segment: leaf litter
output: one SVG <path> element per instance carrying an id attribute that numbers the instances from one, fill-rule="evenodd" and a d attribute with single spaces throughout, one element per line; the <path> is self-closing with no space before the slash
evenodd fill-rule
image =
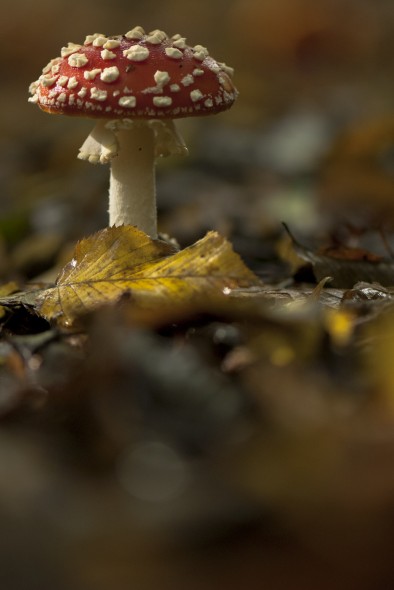
<path id="1" fill-rule="evenodd" d="M 290 238 L 295 254 L 306 263 L 310 264 L 317 281 L 321 281 L 326 277 L 331 277 L 331 286 L 349 290 L 356 283 L 361 281 L 379 284 L 383 286 L 392 286 L 394 282 L 394 260 L 383 257 L 374 253 L 358 247 L 330 246 L 315 251 L 306 247 L 297 241 L 285 224 L 285 228 Z"/>

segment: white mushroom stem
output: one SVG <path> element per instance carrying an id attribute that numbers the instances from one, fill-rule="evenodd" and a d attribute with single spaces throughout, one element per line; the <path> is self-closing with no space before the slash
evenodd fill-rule
<path id="1" fill-rule="evenodd" d="M 157 222 L 155 176 L 154 131 L 147 125 L 141 125 L 131 131 L 122 129 L 117 132 L 117 138 L 119 146 L 118 155 L 112 159 L 110 171 L 109 206 L 109 226 L 117 226 L 125 224 L 134 225 L 152 237 L 157 237 Z"/>
<path id="2" fill-rule="evenodd" d="M 127 119 L 121 120 L 99 121 L 80 149 L 79 158 L 94 163 L 111 163 L 109 202 L 109 224 L 117 226 L 125 224 L 134 225 L 152 237 L 157 237 L 156 189 L 155 191 L 155 160 L 157 156 L 165 156 L 171 154 L 178 154 L 183 155 L 187 153 L 187 149 L 182 138 L 177 131 L 172 120 L 140 120 L 134 121 Z"/>

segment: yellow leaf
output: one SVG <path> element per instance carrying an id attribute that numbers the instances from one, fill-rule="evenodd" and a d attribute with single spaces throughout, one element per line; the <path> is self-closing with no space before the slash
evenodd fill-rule
<path id="1" fill-rule="evenodd" d="M 14 282 L 12 281 L 7 283 L 0 286 L 0 297 L 4 297 L 18 291 L 18 285 Z M 0 319 L 3 318 L 6 312 L 4 307 L 0 305 Z"/>
<path id="2" fill-rule="evenodd" d="M 47 320 L 56 319 L 64 325 L 71 325 L 76 318 L 105 304 L 116 302 L 124 293 L 129 293 L 134 304 L 146 309 L 187 303 L 199 298 L 204 301 L 213 297 L 223 297 L 227 289 L 261 284 L 259 279 L 247 268 L 226 239 L 214 232 L 208 233 L 202 240 L 179 252 L 165 242 L 149 238 L 146 234 L 131 226 L 108 228 L 80 242 L 76 248 L 74 258 L 63 270 L 55 287 L 48 289 L 38 295 L 38 310 Z"/>

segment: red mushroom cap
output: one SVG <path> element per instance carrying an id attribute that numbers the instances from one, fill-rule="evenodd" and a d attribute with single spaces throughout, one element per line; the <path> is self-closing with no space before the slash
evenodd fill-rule
<path id="1" fill-rule="evenodd" d="M 189 47 L 179 34 L 169 38 L 164 32 L 156 30 L 146 34 L 141 27 L 136 27 L 124 35 L 107 37 L 101 34 L 88 35 L 83 45 L 70 44 L 61 50 L 61 56 L 52 60 L 43 70 L 43 74 L 30 87 L 31 96 L 30 101 L 37 104 L 44 111 L 57 114 L 80 115 L 105 119 L 130 118 L 175 118 L 216 113 L 230 108 L 237 96 L 237 92 L 231 80 L 233 69 L 214 60 L 203 46 Z"/>

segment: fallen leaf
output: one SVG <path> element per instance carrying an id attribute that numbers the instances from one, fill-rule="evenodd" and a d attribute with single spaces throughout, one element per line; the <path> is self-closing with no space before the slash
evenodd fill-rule
<path id="1" fill-rule="evenodd" d="M 385 288 L 381 285 L 374 283 L 359 282 L 355 284 L 353 288 L 344 292 L 343 297 L 343 302 L 355 303 L 376 302 L 393 302 L 393 295 L 392 291 Z"/>
<path id="2" fill-rule="evenodd" d="M 18 290 L 18 285 L 14 282 L 12 281 L 0 286 L 0 297 L 8 296 Z M 6 312 L 4 307 L 0 305 L 0 319 L 3 318 Z"/>
<path id="3" fill-rule="evenodd" d="M 362 248 L 354 247 L 349 247 L 341 245 L 322 247 L 318 249 L 317 254 L 326 257 L 333 259 L 347 261 L 353 261 L 378 263 L 384 261 L 383 257 L 375 254 Z"/>
<path id="4" fill-rule="evenodd" d="M 389 286 L 394 285 L 394 261 L 377 256 L 362 249 L 356 248 L 345 248 L 332 250 L 314 251 L 304 246 L 297 241 L 291 233 L 287 226 L 284 226 L 292 241 L 293 247 L 297 255 L 312 266 L 314 276 L 318 282 L 329 276 L 333 278 L 330 285 L 336 288 L 351 289 L 357 282 L 378 283 L 384 286 Z"/>
<path id="5" fill-rule="evenodd" d="M 177 252 L 173 246 L 160 240 L 153 240 L 134 227 L 124 226 L 105 229 L 79 242 L 72 261 L 65 266 L 55 286 L 37 293 L 36 310 L 48 320 L 55 320 L 68 327 L 79 317 L 103 305 L 116 302 L 127 293 L 135 305 L 145 308 L 180 304 L 200 298 L 204 301 L 212 297 L 224 297 L 224 293 L 234 288 L 261 284 L 259 279 L 247 268 L 226 239 L 214 232 L 210 232 L 202 239 L 184 250 Z"/>

